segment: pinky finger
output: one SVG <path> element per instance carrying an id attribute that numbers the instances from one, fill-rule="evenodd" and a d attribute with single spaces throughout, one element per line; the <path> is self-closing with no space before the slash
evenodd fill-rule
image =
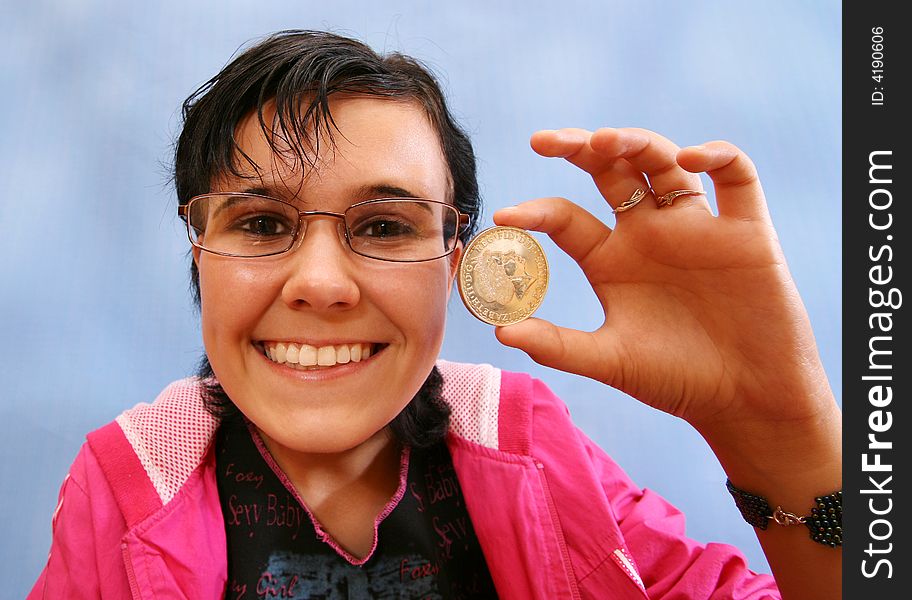
<path id="1" fill-rule="evenodd" d="M 769 221 L 769 216 L 764 194 L 754 164 L 746 154 L 731 143 L 723 141 L 713 141 L 701 146 L 695 146 L 684 148 L 677 153 L 678 164 L 686 170 L 694 173 L 706 172 L 713 181 L 720 216 L 733 218 Z"/>

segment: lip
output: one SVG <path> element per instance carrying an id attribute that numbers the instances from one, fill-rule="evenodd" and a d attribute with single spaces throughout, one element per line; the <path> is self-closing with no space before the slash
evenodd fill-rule
<path id="1" fill-rule="evenodd" d="M 372 343 L 375 349 L 369 358 L 356 362 L 350 362 L 333 366 L 316 369 L 297 369 L 289 366 L 285 363 L 277 363 L 266 356 L 263 346 L 263 341 L 252 343 L 255 351 L 262 361 L 278 375 L 294 379 L 303 382 L 328 381 L 358 374 L 372 367 L 376 363 L 376 358 L 384 356 L 389 344 Z M 311 342 L 301 342 L 294 340 L 281 340 L 286 342 L 290 341 L 296 343 L 309 343 L 316 345 Z M 346 342 L 337 342 L 333 344 L 321 342 L 322 345 L 338 345 Z"/>

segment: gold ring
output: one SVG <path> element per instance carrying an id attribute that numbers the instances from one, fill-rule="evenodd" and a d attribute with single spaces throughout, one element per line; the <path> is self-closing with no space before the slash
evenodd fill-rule
<path id="1" fill-rule="evenodd" d="M 673 201 L 679 197 L 688 196 L 705 195 L 706 191 L 696 190 L 682 189 L 680 190 L 675 190 L 656 197 L 656 203 L 658 207 L 669 206 L 673 205 Z"/>
<path id="2" fill-rule="evenodd" d="M 630 198 L 623 202 L 616 208 L 612 212 L 616 214 L 629 210 L 635 206 L 645 197 L 649 190 L 649 188 L 637 188 L 633 193 Z"/>

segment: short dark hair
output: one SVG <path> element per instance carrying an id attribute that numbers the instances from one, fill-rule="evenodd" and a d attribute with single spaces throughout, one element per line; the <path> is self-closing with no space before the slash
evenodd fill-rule
<path id="1" fill-rule="evenodd" d="M 179 204 L 184 205 L 194 196 L 209 192 L 214 181 L 224 173 L 243 178 L 242 161 L 258 171 L 258 166 L 238 147 L 234 131 L 241 120 L 254 111 L 274 152 L 293 159 L 296 165 L 313 167 L 320 150 L 320 133 L 325 133 L 331 145 L 336 127 L 330 110 L 329 97 L 340 94 L 413 101 L 423 108 L 438 135 L 452 185 L 450 200 L 470 221 L 459 237 L 466 244 L 477 227 L 481 210 L 474 152 L 469 138 L 450 113 L 439 85 L 431 72 L 418 61 L 401 53 L 379 54 L 360 41 L 328 32 L 297 30 L 275 32 L 244 51 L 185 100 L 182 107 L 183 126 L 175 147 L 173 177 Z M 440 398 L 441 376 L 435 366 L 417 395 L 390 425 L 399 442 L 418 447 L 436 443 L 445 435 L 450 411 Z M 239 418 L 241 414 L 215 379 L 208 357 L 204 356 L 197 373 L 206 383 L 206 407 L 220 419 Z M 191 261 L 191 287 L 195 304 L 200 307 L 199 272 Z M 265 122 L 264 107 L 274 101 L 276 115 L 273 123 Z M 279 136 L 268 135 L 276 126 Z"/>

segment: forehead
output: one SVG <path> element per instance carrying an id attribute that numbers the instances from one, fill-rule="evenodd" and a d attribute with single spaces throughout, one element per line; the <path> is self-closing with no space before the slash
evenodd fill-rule
<path id="1" fill-rule="evenodd" d="M 305 149 L 304 160 L 297 156 L 288 140 L 290 127 L 280 128 L 273 103 L 267 104 L 263 110 L 264 130 L 255 111 L 241 120 L 235 131 L 239 154 L 237 164 L 243 177 L 228 175 L 221 177 L 214 186 L 222 191 L 254 187 L 282 196 L 307 196 L 312 193 L 327 192 L 344 195 L 353 191 L 387 186 L 405 189 L 417 196 L 446 200 L 451 194 L 450 177 L 438 135 L 421 106 L 410 101 L 357 97 L 340 97 L 330 99 L 331 131 L 309 132 L 309 139 L 299 140 L 298 147 Z"/>

